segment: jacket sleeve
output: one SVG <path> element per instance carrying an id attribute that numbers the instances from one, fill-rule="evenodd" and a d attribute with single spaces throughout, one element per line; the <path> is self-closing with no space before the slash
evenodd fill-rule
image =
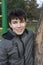
<path id="1" fill-rule="evenodd" d="M 7 55 L 6 51 L 1 44 L 0 42 L 0 65 L 7 65 Z"/>

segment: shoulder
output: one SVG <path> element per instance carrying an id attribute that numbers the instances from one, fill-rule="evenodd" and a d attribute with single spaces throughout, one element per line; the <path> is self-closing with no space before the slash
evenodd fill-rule
<path id="1" fill-rule="evenodd" d="M 34 35 L 34 32 L 31 30 L 26 30 L 28 31 L 28 35 Z"/>
<path id="2" fill-rule="evenodd" d="M 12 44 L 12 42 L 11 41 L 6 39 L 2 39 L 0 42 L 0 48 L 6 48 Z"/>
<path id="3" fill-rule="evenodd" d="M 27 30 L 27 36 L 26 34 L 27 39 L 30 39 L 28 40 L 34 39 L 34 32 L 31 30 Z"/>
<path id="4" fill-rule="evenodd" d="M 13 36 L 9 30 L 8 32 L 7 32 L 1 36 L 4 37 L 2 38 L 9 40 L 13 39 L 14 35 Z"/>

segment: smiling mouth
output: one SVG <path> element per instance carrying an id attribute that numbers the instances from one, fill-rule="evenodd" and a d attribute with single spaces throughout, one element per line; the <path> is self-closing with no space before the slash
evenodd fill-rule
<path id="1" fill-rule="evenodd" d="M 21 29 L 17 29 L 18 32 L 21 32 L 23 30 Z"/>
<path id="2" fill-rule="evenodd" d="M 23 30 L 16 30 L 20 32 Z"/>

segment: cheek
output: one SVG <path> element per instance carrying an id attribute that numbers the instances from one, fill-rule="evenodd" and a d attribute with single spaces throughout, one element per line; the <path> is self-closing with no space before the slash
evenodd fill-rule
<path id="1" fill-rule="evenodd" d="M 22 27 L 26 27 L 26 23 L 24 24 L 23 22 Z"/>
<path id="2" fill-rule="evenodd" d="M 10 27 L 13 29 L 16 28 L 16 25 L 12 24 Z"/>

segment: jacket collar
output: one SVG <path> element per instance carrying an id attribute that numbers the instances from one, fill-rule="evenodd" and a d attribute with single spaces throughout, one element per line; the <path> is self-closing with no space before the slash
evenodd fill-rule
<path id="1" fill-rule="evenodd" d="M 18 35 L 13 32 L 12 29 L 9 29 L 8 32 L 2 35 L 3 38 L 9 40 L 13 39 L 15 37 L 19 36 L 20 37 L 24 37 L 27 33 L 28 35 L 28 32 L 26 28 L 22 35 Z"/>

